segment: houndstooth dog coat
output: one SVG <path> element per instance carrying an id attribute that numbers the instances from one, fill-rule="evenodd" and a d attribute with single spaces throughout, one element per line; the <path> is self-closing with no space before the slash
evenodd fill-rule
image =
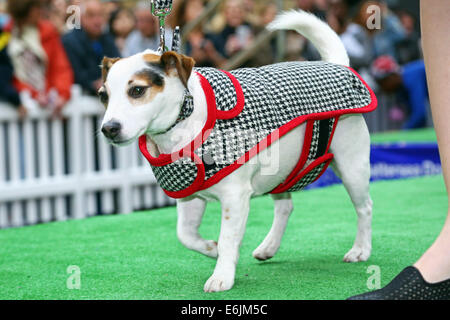
<path id="1" fill-rule="evenodd" d="M 370 112 L 376 108 L 377 102 L 373 92 L 355 71 L 344 66 L 323 62 L 287 62 L 256 68 L 244 68 L 229 72 L 211 68 L 196 68 L 207 102 L 208 117 L 202 132 L 187 146 L 178 152 L 153 157 L 148 150 L 145 136 L 140 137 L 140 149 L 149 162 L 160 185 L 169 196 L 176 198 L 186 197 L 196 192 L 210 187 L 238 168 L 272 143 L 302 123 L 306 122 L 306 132 L 301 154 L 296 166 L 284 182 L 275 188 L 271 193 L 289 192 L 299 190 L 320 177 L 334 156 L 328 151 L 339 117 L 344 114 Z"/>

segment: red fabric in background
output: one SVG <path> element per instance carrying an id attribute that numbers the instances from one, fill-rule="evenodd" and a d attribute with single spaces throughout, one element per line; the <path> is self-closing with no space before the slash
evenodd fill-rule
<path id="1" fill-rule="evenodd" d="M 46 73 L 46 92 L 53 88 L 57 90 L 60 96 L 66 100 L 70 99 L 71 93 L 71 88 L 74 82 L 74 77 L 71 65 L 68 59 L 59 34 L 54 26 L 48 21 L 42 20 L 44 21 L 39 22 L 38 27 L 42 46 L 48 57 L 48 63 Z M 14 85 L 18 91 L 29 90 L 33 98 L 37 98 L 39 93 L 31 86 L 14 78 Z"/>

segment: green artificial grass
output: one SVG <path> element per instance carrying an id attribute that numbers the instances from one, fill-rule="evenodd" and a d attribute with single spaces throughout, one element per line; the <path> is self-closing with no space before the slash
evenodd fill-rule
<path id="1" fill-rule="evenodd" d="M 423 129 L 419 129 L 398 131 L 386 132 L 374 134 L 371 135 L 371 142 L 376 144 L 385 143 L 411 142 L 436 142 L 436 136 L 435 132 L 433 128 L 427 128 Z"/>
<path id="2" fill-rule="evenodd" d="M 215 260 L 185 249 L 178 241 L 176 235 L 176 211 L 173 207 L 125 215 L 103 216 L 80 220 L 51 223 L 15 229 L 0 230 L 0 299 L 342 299 L 367 290 L 366 283 L 370 274 L 366 273 L 368 266 L 375 265 L 381 267 L 381 284 L 385 285 L 401 270 L 415 261 L 433 241 L 442 227 L 447 211 L 446 193 L 441 175 L 404 180 L 375 182 L 371 186 L 371 193 L 374 203 L 373 234 L 373 249 L 371 258 L 366 262 L 349 264 L 341 261 L 344 255 L 351 247 L 356 233 L 356 214 L 342 185 L 295 193 L 293 197 L 295 209 L 290 219 L 280 250 L 274 258 L 265 262 L 256 261 L 251 254 L 269 231 L 272 220 L 272 200 L 267 196 L 253 199 L 246 233 L 241 250 L 234 289 L 219 293 L 203 293 L 203 285 L 213 271 Z M 220 220 L 219 203 L 210 203 L 200 232 L 206 239 L 217 239 Z M 67 289 L 66 282 L 68 275 L 65 271 L 70 264 L 81 268 L 81 289 Z"/>

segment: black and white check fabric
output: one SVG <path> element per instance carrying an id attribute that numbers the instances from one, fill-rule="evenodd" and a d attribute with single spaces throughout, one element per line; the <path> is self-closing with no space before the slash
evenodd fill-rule
<path id="1" fill-rule="evenodd" d="M 334 124 L 336 120 L 335 118 L 330 118 L 332 119 L 320 120 L 314 121 L 313 127 L 313 131 L 308 158 L 305 167 L 311 163 L 319 157 L 324 155 L 326 150 L 325 150 L 328 145 L 329 139 L 331 135 Z"/>
<path id="2" fill-rule="evenodd" d="M 183 190 L 189 187 L 195 180 L 197 176 L 197 168 L 195 163 L 191 160 L 186 158 L 182 158 L 172 163 L 162 166 L 152 166 L 152 170 L 155 176 L 161 187 L 165 190 L 174 192 Z"/>
<path id="3" fill-rule="evenodd" d="M 177 52 L 179 52 L 180 51 L 181 43 L 180 27 L 178 26 L 176 26 L 173 32 L 172 41 L 172 45 L 171 50 Z"/>
<path id="4" fill-rule="evenodd" d="M 240 82 L 245 98 L 245 108 L 237 117 L 227 120 L 218 119 L 212 133 L 202 147 L 195 152 L 201 157 L 207 155 L 209 162 L 206 167 L 206 180 L 227 166 L 233 163 L 268 135 L 292 120 L 303 115 L 364 107 L 369 104 L 371 100 L 369 91 L 354 73 L 344 66 L 321 62 L 286 62 L 257 68 L 244 68 L 229 72 Z M 237 99 L 235 89 L 230 79 L 222 71 L 211 68 L 197 68 L 196 71 L 205 77 L 211 85 L 215 93 L 217 108 L 224 111 L 232 109 L 236 104 Z M 319 122 L 314 127 L 311 155 L 307 162 L 310 163 L 316 158 L 314 149 L 318 144 Z M 330 127 L 335 123 L 333 118 Z"/>
<path id="5" fill-rule="evenodd" d="M 202 159 L 205 169 L 205 182 L 223 169 L 234 163 L 269 135 L 277 133 L 279 128 L 298 117 L 313 114 L 317 115 L 330 112 L 365 107 L 371 103 L 371 95 L 368 89 L 352 71 L 346 67 L 324 62 L 287 62 L 256 68 L 243 68 L 230 72 L 241 85 L 245 100 L 244 108 L 240 114 L 231 119 L 218 119 L 209 136 L 195 152 Z M 190 160 L 185 159 L 162 167 L 152 167 L 157 178 L 164 190 L 175 191 L 184 190 L 193 183 L 197 174 L 196 164 Z M 233 109 L 237 102 L 236 90 L 230 78 L 222 71 L 211 68 L 196 68 L 195 71 L 205 77 L 214 91 L 217 109 L 225 112 Z M 332 115 L 327 119 L 315 120 L 309 155 L 305 166 L 325 154 L 335 120 Z M 289 190 L 297 191 L 316 179 L 325 164 L 321 163 Z"/>
<path id="6" fill-rule="evenodd" d="M 316 159 L 316 155 L 318 151 L 319 143 L 320 123 L 319 121 L 315 121 L 313 125 L 313 130 L 311 142 L 310 149 L 307 162 L 306 165 L 307 165 Z"/>
<path id="7" fill-rule="evenodd" d="M 289 192 L 299 191 L 301 190 L 314 181 L 317 177 L 322 171 L 323 170 L 326 163 L 321 163 L 309 172 L 301 179 L 294 185 L 286 191 Z"/>
<path id="8" fill-rule="evenodd" d="M 207 79 L 211 86 L 215 94 L 216 104 L 218 110 L 227 111 L 233 109 L 237 102 L 237 98 L 233 84 L 230 78 L 224 73 L 217 69 L 205 67 L 206 68 L 198 68 L 194 69 L 201 74 Z"/>
<path id="9" fill-rule="evenodd" d="M 156 10 L 165 10 L 171 7 L 173 1 L 171 0 L 153 0 L 152 2 Z"/>

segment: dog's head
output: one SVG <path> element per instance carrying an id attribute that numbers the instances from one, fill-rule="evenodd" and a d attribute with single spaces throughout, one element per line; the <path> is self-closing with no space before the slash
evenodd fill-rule
<path id="1" fill-rule="evenodd" d="M 101 130 L 110 143 L 117 145 L 125 145 L 132 142 L 145 133 L 161 133 L 175 123 L 180 111 L 180 106 L 187 83 L 195 63 L 192 58 L 170 51 L 160 55 L 153 51 L 149 51 L 122 59 L 104 58 L 102 64 L 103 87 L 99 90 L 99 98 L 106 108 Z"/>

